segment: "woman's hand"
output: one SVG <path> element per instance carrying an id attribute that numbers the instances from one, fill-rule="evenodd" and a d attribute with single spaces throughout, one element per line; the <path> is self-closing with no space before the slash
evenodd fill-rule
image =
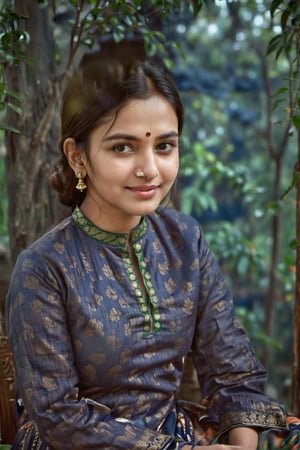
<path id="1" fill-rule="evenodd" d="M 238 427 L 231 430 L 230 429 L 229 436 L 229 440 L 230 444 L 236 445 L 241 447 L 244 450 L 256 450 L 258 446 L 258 434 L 256 430 L 252 428 L 248 427 Z"/>
<path id="2" fill-rule="evenodd" d="M 221 444 L 217 444 L 210 446 L 202 446 L 196 445 L 192 446 L 188 444 L 183 447 L 182 446 L 182 450 L 233 450 L 256 450 L 258 445 L 258 434 L 255 429 L 247 427 L 239 427 L 232 429 L 229 433 L 229 445 Z"/>
<path id="3" fill-rule="evenodd" d="M 196 445 L 192 446 L 188 444 L 181 448 L 184 450 L 219 450 L 256 450 L 258 445 L 258 435 L 257 431 L 252 428 L 244 427 L 240 427 L 238 428 L 234 428 L 229 431 L 229 439 L 230 445 L 221 444 L 209 445 Z"/>

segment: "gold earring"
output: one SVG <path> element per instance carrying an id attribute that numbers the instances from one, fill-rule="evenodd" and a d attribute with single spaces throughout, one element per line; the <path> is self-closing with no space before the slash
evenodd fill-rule
<path id="1" fill-rule="evenodd" d="M 83 177 L 81 172 L 78 172 L 76 175 L 78 179 L 78 181 L 75 187 L 75 188 L 81 192 L 83 192 L 87 187 L 87 186 L 83 180 Z"/>

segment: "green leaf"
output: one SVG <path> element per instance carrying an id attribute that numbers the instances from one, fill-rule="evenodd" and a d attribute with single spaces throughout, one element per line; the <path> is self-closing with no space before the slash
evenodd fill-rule
<path id="1" fill-rule="evenodd" d="M 6 90 L 5 93 L 8 96 L 10 96 L 16 99 L 21 103 L 23 102 L 23 99 L 22 94 L 21 96 L 18 92 L 11 90 Z"/>
<path id="2" fill-rule="evenodd" d="M 272 212 L 275 213 L 280 210 L 282 206 L 282 202 L 278 201 L 271 201 L 273 202 L 269 202 L 267 206 L 267 209 Z"/>
<path id="3" fill-rule="evenodd" d="M 271 16 L 272 17 L 274 17 L 275 12 L 278 8 L 283 2 L 283 0 L 273 0 L 271 4 L 270 10 Z"/>
<path id="4" fill-rule="evenodd" d="M 12 126 L 2 123 L 0 123 L 0 130 L 4 130 L 13 132 L 19 134 L 22 132 L 18 129 Z"/>
<path id="5" fill-rule="evenodd" d="M 272 106 L 272 110 L 275 111 L 278 107 L 279 106 L 286 102 L 288 100 L 285 98 L 280 98 L 282 99 L 278 99 L 273 102 Z"/>
<path id="6" fill-rule="evenodd" d="M 294 170 L 293 172 L 292 179 L 292 186 L 295 186 L 298 182 L 300 179 L 300 172 L 298 170 Z"/>
<path id="7" fill-rule="evenodd" d="M 288 93 L 289 89 L 287 87 L 283 87 L 279 89 L 278 89 L 274 95 L 271 97 L 275 98 L 281 96 L 281 94 L 283 94 Z"/>
<path id="8" fill-rule="evenodd" d="M 124 39 L 125 35 L 125 27 L 119 24 L 120 25 L 115 26 L 113 30 L 113 37 L 115 42 L 118 43 L 122 41 Z"/>
<path id="9" fill-rule="evenodd" d="M 22 110 L 21 108 L 9 102 L 8 104 L 7 102 L 7 108 L 11 109 L 12 110 L 18 114 L 19 115 L 21 115 L 23 111 Z"/>
<path id="10" fill-rule="evenodd" d="M 289 10 L 285 10 L 285 12 L 284 10 L 281 16 L 281 26 L 284 31 L 287 25 L 288 20 L 291 14 Z"/>
<path id="11" fill-rule="evenodd" d="M 129 27 L 133 27 L 134 23 L 134 21 L 132 17 L 128 15 L 125 15 L 123 19 L 125 24 Z"/>
<path id="12" fill-rule="evenodd" d="M 191 5 L 192 7 L 193 13 L 196 17 L 202 8 L 204 2 L 206 5 L 208 2 L 205 0 L 201 1 L 195 0 L 193 0 Z M 210 3 L 215 3 L 213 2 L 215 1 L 211 2 Z"/>
<path id="13" fill-rule="evenodd" d="M 281 49 L 283 48 L 283 44 L 282 35 L 278 35 L 276 36 L 275 36 L 269 41 L 267 49 L 267 55 L 275 51 L 276 50 Z"/>
<path id="14" fill-rule="evenodd" d="M 249 258 L 246 256 L 242 256 L 239 260 L 238 262 L 237 269 L 239 275 L 245 275 L 249 269 Z"/>
<path id="15" fill-rule="evenodd" d="M 98 17 L 101 13 L 102 12 L 102 8 L 96 7 L 94 9 L 93 7 L 90 11 L 90 15 L 91 14 L 94 20 L 98 18 Z"/>
<path id="16" fill-rule="evenodd" d="M 292 250 L 298 250 L 296 249 L 300 246 L 300 242 L 296 239 L 294 239 L 290 241 L 289 246 Z"/>
<path id="17" fill-rule="evenodd" d="M 22 31 L 20 32 L 19 41 L 23 41 L 21 42 L 24 43 L 29 44 L 30 42 L 30 34 L 26 31 Z"/>
<path id="18" fill-rule="evenodd" d="M 297 129 L 300 129 L 300 115 L 299 113 L 295 113 L 294 115 L 293 113 L 291 120 L 292 118 L 292 122 Z"/>

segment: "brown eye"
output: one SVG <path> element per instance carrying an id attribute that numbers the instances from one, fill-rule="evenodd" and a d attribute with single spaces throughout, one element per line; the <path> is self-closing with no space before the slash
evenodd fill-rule
<path id="1" fill-rule="evenodd" d="M 157 148 L 156 146 L 157 151 L 167 153 L 171 152 L 171 150 L 175 147 L 177 147 L 177 144 L 174 142 L 163 142 L 159 144 L 158 143 Z"/>
<path id="2" fill-rule="evenodd" d="M 128 153 L 133 151 L 133 148 L 128 144 L 127 144 L 123 143 L 125 144 L 117 144 L 112 147 L 112 150 L 117 153 Z"/>

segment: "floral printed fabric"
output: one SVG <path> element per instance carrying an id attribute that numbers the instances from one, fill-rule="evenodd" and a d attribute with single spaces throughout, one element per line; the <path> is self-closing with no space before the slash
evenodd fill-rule
<path id="1" fill-rule="evenodd" d="M 264 394 L 265 371 L 255 357 L 248 339 L 234 312 L 231 297 L 218 266 L 195 219 L 164 207 L 148 216 L 128 235 L 109 233 L 96 227 L 87 220 L 77 207 L 72 217 L 67 218 L 20 255 L 13 274 L 7 300 L 7 322 L 11 348 L 14 355 L 19 391 L 30 417 L 36 421 L 41 437 L 51 448 L 78 449 L 162 449 L 174 441 L 175 425 L 166 427 L 166 421 L 177 409 L 176 395 L 181 381 L 185 356 L 192 351 L 203 395 L 207 400 L 207 415 L 221 431 L 236 424 L 286 428 L 285 409 Z M 93 407 L 86 399 L 91 399 L 101 406 Z"/>
<path id="2" fill-rule="evenodd" d="M 281 432 L 274 430 L 267 430 L 261 433 L 260 437 L 258 450 L 271 450 L 275 449 L 288 450 L 300 450 L 300 419 L 293 417 L 288 417 L 289 431 L 287 432 Z"/>

